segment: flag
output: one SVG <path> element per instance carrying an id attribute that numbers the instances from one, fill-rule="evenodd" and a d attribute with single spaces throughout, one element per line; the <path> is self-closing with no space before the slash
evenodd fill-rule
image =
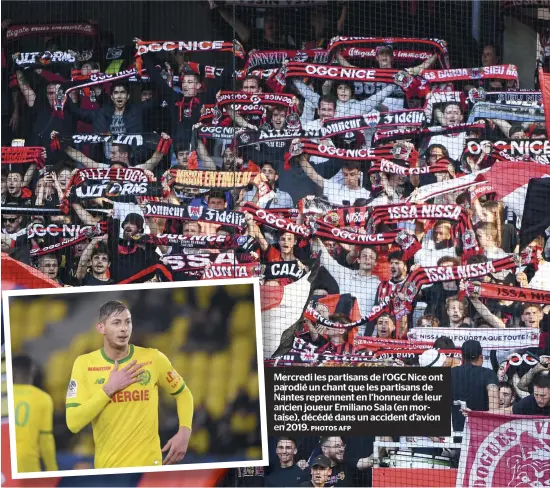
<path id="1" fill-rule="evenodd" d="M 544 235 L 545 231 L 550 225 L 550 178 L 535 178 L 530 180 L 527 190 L 523 215 L 520 232 L 520 248 L 523 249 L 539 235 Z"/>
<path id="2" fill-rule="evenodd" d="M 267 286 L 261 286 L 260 291 L 263 329 L 264 358 L 270 358 L 277 349 L 280 343 L 281 335 L 286 328 L 298 321 L 301 317 L 310 293 L 311 284 L 309 279 L 311 272 L 295 282 L 285 286 L 278 284 Z"/>
<path id="3" fill-rule="evenodd" d="M 502 200 L 507 207 L 518 215 L 522 216 L 524 212 L 524 205 L 527 192 L 527 187 L 531 178 L 537 178 L 550 177 L 550 166 L 532 162 L 497 161 L 489 170 L 477 176 L 476 181 L 485 181 L 491 185 L 494 189 L 498 200 Z"/>
<path id="4" fill-rule="evenodd" d="M 502 487 L 523 487 L 546 486 L 550 477 L 550 418 L 544 417 L 491 414 L 487 412 L 470 412 L 466 426 L 466 432 L 463 437 L 460 461 L 456 483 L 457 487 L 495 486 Z"/>
<path id="5" fill-rule="evenodd" d="M 550 126 L 550 73 L 544 73 L 543 69 L 539 67 L 539 84 L 541 89 L 543 105 L 545 116 L 546 121 L 547 135 L 549 134 L 548 129 Z"/>

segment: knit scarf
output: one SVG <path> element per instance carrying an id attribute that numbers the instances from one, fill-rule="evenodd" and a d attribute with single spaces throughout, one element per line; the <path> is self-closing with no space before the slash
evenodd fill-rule
<path id="1" fill-rule="evenodd" d="M 42 156 L 42 154 L 45 149 L 44 147 L 2 147 L 1 154 L 1 164 L 25 164 L 32 163 L 36 164 L 39 170 L 43 167 L 45 162 Z"/>
<path id="2" fill-rule="evenodd" d="M 465 295 L 470 297 L 474 294 L 482 298 L 519 302 L 536 303 L 546 305 L 550 305 L 550 292 L 544 290 L 540 290 L 495 284 L 485 283 L 475 283 L 468 281 L 466 284 Z"/>

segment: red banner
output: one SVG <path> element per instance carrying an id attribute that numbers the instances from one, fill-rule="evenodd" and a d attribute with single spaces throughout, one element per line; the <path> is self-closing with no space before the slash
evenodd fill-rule
<path id="1" fill-rule="evenodd" d="M 521 487 L 546 486 L 550 478 L 550 419 L 546 417 L 489 414 L 485 412 L 472 412 L 468 420 L 466 434 L 463 438 L 463 444 L 457 478 L 456 487 Z"/>
<path id="2" fill-rule="evenodd" d="M 542 94 L 543 102 L 543 106 L 545 110 L 545 116 L 547 132 L 547 136 L 550 133 L 548 128 L 550 127 L 550 73 L 544 73 L 543 68 L 539 69 L 539 82 Z"/>

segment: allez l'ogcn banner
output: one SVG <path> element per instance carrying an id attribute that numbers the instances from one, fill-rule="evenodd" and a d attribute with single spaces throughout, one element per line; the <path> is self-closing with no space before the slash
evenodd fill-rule
<path id="1" fill-rule="evenodd" d="M 485 412 L 472 412 L 468 419 L 466 435 L 464 434 L 456 487 L 523 487 L 548 486 L 550 479 L 550 419 L 542 417 L 492 414 Z"/>

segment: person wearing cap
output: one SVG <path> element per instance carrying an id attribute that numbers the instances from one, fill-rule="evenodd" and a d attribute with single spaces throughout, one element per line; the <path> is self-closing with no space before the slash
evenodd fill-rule
<path id="1" fill-rule="evenodd" d="M 330 477 L 332 472 L 331 463 L 330 459 L 324 455 L 317 455 L 311 462 L 311 480 L 303 482 L 297 486 L 304 487 L 309 487 L 322 488 L 326 486 L 326 484 Z"/>
<path id="2" fill-rule="evenodd" d="M 272 473 L 265 478 L 264 486 L 269 487 L 282 487 L 297 486 L 306 481 L 308 477 L 307 473 L 298 466 L 295 462 L 295 458 L 298 452 L 295 440 L 290 437 L 284 436 L 277 439 L 276 450 L 276 454 L 278 458 L 279 465 L 275 467 Z"/>
<path id="3" fill-rule="evenodd" d="M 461 348 L 463 360 L 463 365 L 451 369 L 452 388 L 453 402 L 458 400 L 466 402 L 466 407 L 475 410 L 481 411 L 498 410 L 500 402 L 498 384 L 499 382 L 496 374 L 493 370 L 483 367 L 483 353 L 481 345 L 478 340 L 468 340 L 463 343 Z M 454 431 L 462 431 L 464 427 L 465 417 L 461 414 L 459 406 L 453 404 L 452 409 L 452 422 Z"/>

